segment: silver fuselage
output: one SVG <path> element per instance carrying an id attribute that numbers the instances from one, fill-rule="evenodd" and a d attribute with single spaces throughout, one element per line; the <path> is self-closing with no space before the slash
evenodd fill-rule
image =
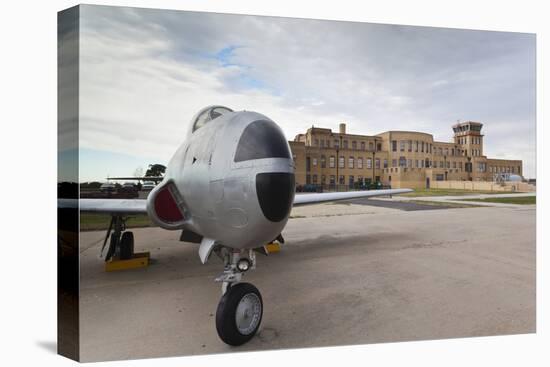
<path id="1" fill-rule="evenodd" d="M 169 162 L 164 179 L 148 196 L 147 211 L 152 220 L 163 228 L 173 230 L 182 229 L 192 231 L 221 245 L 237 249 L 256 248 L 269 242 L 279 235 L 286 224 L 294 195 L 294 168 L 288 144 L 281 129 L 269 118 L 259 113 L 243 111 L 228 113 L 214 119 L 194 132 L 190 130 L 186 139 Z M 265 174 L 262 178 L 278 174 L 291 177 L 291 185 L 285 181 L 283 198 L 290 197 L 289 206 L 281 209 L 285 216 L 279 214 L 275 220 L 266 218 L 265 204 L 261 207 L 259 195 L 264 195 L 262 203 L 269 202 L 270 199 L 257 181 L 258 175 Z M 236 159 L 238 146 L 245 144 L 244 152 L 251 152 L 249 146 L 258 146 L 261 151 L 261 144 L 271 144 L 273 138 L 278 142 L 284 141 L 288 157 L 270 157 L 240 160 Z M 270 126 L 270 136 L 260 136 L 264 141 L 244 142 L 243 132 L 251 124 L 259 121 Z M 169 203 L 171 197 L 175 203 Z M 266 205 L 278 205 L 271 202 Z M 172 207 L 170 211 L 165 207 Z"/>

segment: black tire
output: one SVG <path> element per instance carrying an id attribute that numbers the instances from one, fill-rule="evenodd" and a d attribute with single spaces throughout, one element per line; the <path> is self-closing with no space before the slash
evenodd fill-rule
<path id="1" fill-rule="evenodd" d="M 127 260 L 132 258 L 134 251 L 134 241 L 133 232 L 127 231 L 122 233 L 120 244 L 120 259 L 123 260 Z"/>
<path id="2" fill-rule="evenodd" d="M 216 327 L 219 337 L 227 344 L 234 346 L 238 346 L 247 342 L 255 335 L 259 328 L 261 323 L 263 312 L 263 302 L 260 293 L 256 287 L 249 283 L 238 283 L 231 286 L 222 297 L 218 305 L 216 315 Z M 256 307 L 253 313 L 250 317 L 255 318 L 249 326 L 250 330 L 244 333 L 237 327 L 237 309 L 241 301 L 245 298 L 253 300 L 251 301 L 257 308 L 259 305 L 259 313 Z"/>

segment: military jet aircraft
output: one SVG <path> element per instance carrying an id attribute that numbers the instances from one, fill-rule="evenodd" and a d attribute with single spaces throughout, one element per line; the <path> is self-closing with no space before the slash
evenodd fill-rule
<path id="1" fill-rule="evenodd" d="M 197 251 L 203 264 L 214 254 L 222 258 L 224 270 L 216 280 L 222 283 L 222 296 L 216 311 L 216 327 L 219 337 L 226 343 L 234 346 L 244 344 L 254 336 L 260 325 L 263 313 L 263 302 L 259 290 L 252 284 L 241 282 L 243 274 L 256 267 L 256 253 L 261 252 L 265 245 L 275 240 L 283 242 L 282 232 L 287 222 L 292 207 L 330 201 L 397 194 L 412 191 L 405 189 L 295 194 L 294 164 L 288 142 L 279 126 L 269 118 L 259 113 L 247 111 L 235 112 L 224 106 L 211 106 L 200 110 L 191 122 L 186 140 L 175 153 L 168 165 L 162 181 L 152 190 L 147 199 L 80 199 L 78 203 L 80 212 L 107 213 L 112 219 L 103 247 L 110 241 L 105 257 L 106 261 L 116 256 L 122 259 L 131 258 L 133 251 L 133 233 L 125 230 L 124 220 L 129 216 L 146 212 L 153 222 L 166 230 L 181 230 L 181 241 L 201 243 Z"/>

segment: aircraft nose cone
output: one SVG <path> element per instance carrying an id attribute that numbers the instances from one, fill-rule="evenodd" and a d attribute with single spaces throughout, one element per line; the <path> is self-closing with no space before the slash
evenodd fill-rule
<path id="1" fill-rule="evenodd" d="M 295 186 L 295 180 L 294 173 L 272 172 L 267 173 L 259 173 L 256 177 L 256 191 L 261 209 L 265 217 L 272 222 L 278 222 L 284 219 L 289 215 L 292 205 L 293 197 Z"/>

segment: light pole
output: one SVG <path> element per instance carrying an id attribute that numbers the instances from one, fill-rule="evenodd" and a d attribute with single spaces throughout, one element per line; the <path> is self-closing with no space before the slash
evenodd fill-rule
<path id="1" fill-rule="evenodd" d="M 372 182 L 374 185 L 375 181 L 375 150 L 373 150 L 372 153 L 372 161 L 371 165 L 372 171 Z"/>
<path id="2" fill-rule="evenodd" d="M 335 183 L 336 187 L 336 191 L 340 191 L 338 190 L 339 182 L 339 166 L 340 158 L 339 154 L 340 148 L 342 144 L 342 137 L 343 136 L 339 135 L 339 143 L 336 148 L 336 178 Z"/>
<path id="3" fill-rule="evenodd" d="M 446 155 L 444 155 L 444 171 L 445 169 L 444 173 L 445 181 L 447 181 L 447 175 L 448 171 L 447 170 L 446 159 Z"/>

